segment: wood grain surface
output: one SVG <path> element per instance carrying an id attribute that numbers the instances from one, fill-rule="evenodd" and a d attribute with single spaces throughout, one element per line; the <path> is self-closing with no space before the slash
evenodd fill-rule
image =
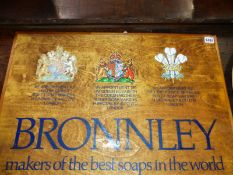
<path id="1" fill-rule="evenodd" d="M 18 33 L 15 39 L 10 58 L 10 62 L 1 100 L 0 137 L 0 162 L 1 174 L 26 174 L 30 175 L 69 174 L 140 174 L 138 170 L 124 171 L 72 171 L 68 170 L 32 171 L 6 171 L 6 161 L 26 161 L 29 155 L 34 161 L 56 161 L 66 157 L 78 156 L 79 161 L 90 161 L 90 156 L 99 161 L 111 161 L 113 157 L 115 161 L 132 162 L 167 161 L 174 156 L 180 161 L 211 161 L 212 155 L 218 160 L 221 155 L 224 163 L 224 170 L 218 171 L 211 170 L 207 171 L 156 171 L 143 170 L 141 174 L 211 174 L 231 175 L 233 171 L 232 160 L 232 116 L 219 55 L 216 39 L 213 35 L 216 44 L 204 44 L 204 35 L 153 34 L 140 33 L 136 34 L 92 33 Z M 91 150 L 92 145 L 93 133 L 89 142 L 81 150 L 69 151 L 61 148 L 54 150 L 44 136 L 42 144 L 44 149 L 35 150 L 36 140 L 30 148 L 19 150 L 12 149 L 17 127 L 17 118 L 30 117 L 36 120 L 36 126 L 32 130 L 36 135 L 39 131 L 39 118 L 47 118 L 54 117 L 60 124 L 67 119 L 76 116 L 83 117 L 93 126 L 93 118 L 98 118 L 112 135 L 116 135 L 114 118 L 129 118 L 146 138 L 148 138 L 148 125 L 146 119 L 164 119 L 163 129 L 164 143 L 167 147 L 177 144 L 176 127 L 173 120 L 197 120 L 207 129 L 216 118 L 217 122 L 211 134 L 211 143 L 214 149 L 205 151 L 206 145 L 205 138 L 199 128 L 194 125 L 182 124 L 182 130 L 187 131 L 192 130 L 192 137 L 183 136 L 183 142 L 185 146 L 196 145 L 196 150 L 158 150 L 159 145 L 158 138 L 158 128 L 155 123 L 153 130 L 153 150 L 149 150 L 138 136 L 132 131 L 130 135 L 132 149 L 127 151 L 122 148 L 117 151 L 105 147 L 101 147 L 101 139 L 106 139 L 99 129 L 97 135 L 100 142 L 97 142 L 99 149 Z M 37 82 L 35 74 L 39 56 L 57 48 L 55 46 L 63 46 L 65 50 L 77 56 L 77 64 L 78 72 L 73 82 L 67 83 L 47 83 Z M 120 52 L 123 63 L 130 57 L 135 68 L 135 80 L 134 84 L 126 83 L 104 83 L 96 82 L 96 69 L 101 58 L 107 61 L 112 52 Z M 123 87 L 125 86 L 136 87 L 137 93 L 137 104 L 132 106 L 123 105 L 123 109 L 119 110 L 110 109 L 104 105 L 95 105 L 96 88 L 105 86 Z M 174 81 L 166 80 L 161 77 L 163 70 L 160 63 L 155 61 L 154 56 L 163 52 L 165 47 L 175 47 L 178 53 L 184 54 L 189 60 L 182 65 L 183 79 Z M 74 100 L 63 101 L 57 105 L 45 104 L 39 100 L 32 100 L 33 94 L 38 92 L 42 86 L 49 87 L 51 91 L 58 87 L 72 88 L 66 93 L 71 93 L 75 96 Z M 175 93 L 182 88 L 188 89 L 188 93 L 195 93 L 195 99 L 177 104 L 169 104 L 164 101 L 157 101 L 152 98 L 160 98 L 157 89 L 179 89 Z M 82 143 L 87 131 L 79 122 L 73 122 L 64 128 L 63 137 L 67 144 L 73 146 Z M 125 141 L 127 130 L 122 123 L 122 142 Z M 19 144 L 24 144 L 29 141 L 29 137 L 22 137 Z M 51 135 L 57 145 L 57 128 Z M 52 123 L 46 123 L 45 130 L 51 129 Z M 25 127 L 29 127 L 31 123 L 27 123 Z"/>
<path id="2" fill-rule="evenodd" d="M 231 104 L 231 108 L 233 109 L 233 96 L 232 83 L 231 78 L 232 80 L 232 75 L 231 71 L 233 66 L 233 47 L 232 49 L 233 41 L 233 37 L 229 36 L 223 36 L 222 34 L 218 34 L 218 43 L 220 51 L 222 66 L 224 73 L 225 81 L 227 86 L 228 96 L 230 100 Z M 4 31 L 0 32 L 0 64 L 1 68 L 0 75 L 0 92 L 2 89 L 3 84 L 5 77 L 6 71 L 10 55 L 10 53 L 12 46 L 13 40 L 15 33 L 14 31 L 7 31 L 3 32 Z"/>

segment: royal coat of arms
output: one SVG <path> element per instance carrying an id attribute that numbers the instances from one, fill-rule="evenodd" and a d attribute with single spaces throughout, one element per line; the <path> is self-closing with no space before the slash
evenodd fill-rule
<path id="1" fill-rule="evenodd" d="M 123 62 L 122 60 L 122 56 L 118 53 L 116 52 L 112 54 L 111 54 L 108 62 L 101 58 L 97 67 L 97 76 L 96 74 L 97 80 L 95 81 L 100 82 L 122 82 L 122 83 L 126 82 L 130 82 L 130 83 L 134 82 L 135 75 L 134 70 L 135 70 L 131 59 L 128 58 L 127 61 Z"/>
<path id="2" fill-rule="evenodd" d="M 77 72 L 76 63 L 77 59 L 76 56 L 72 55 L 61 47 L 57 47 L 56 51 L 51 51 L 46 54 L 41 55 L 39 60 L 38 61 L 36 74 L 37 78 L 38 81 L 45 82 L 72 82 Z"/>
<path id="3" fill-rule="evenodd" d="M 175 48 L 165 48 L 164 51 L 166 55 L 166 57 L 164 54 L 160 53 L 159 54 L 155 56 L 155 60 L 161 63 L 162 63 L 162 67 L 164 71 L 162 74 L 162 78 L 167 79 L 171 79 L 174 84 L 175 79 L 179 80 L 183 78 L 185 76 L 181 73 L 182 68 L 181 64 L 187 61 L 188 59 L 185 55 L 181 54 L 178 54 L 177 56 L 177 52 Z"/>

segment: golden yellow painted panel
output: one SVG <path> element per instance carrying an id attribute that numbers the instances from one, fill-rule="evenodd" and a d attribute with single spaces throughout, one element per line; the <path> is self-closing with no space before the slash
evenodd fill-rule
<path id="1" fill-rule="evenodd" d="M 112 175 L 117 174 L 124 175 L 176 174 L 183 175 L 200 174 L 207 175 L 233 175 L 232 157 L 233 159 L 232 116 L 226 91 L 218 50 L 216 37 L 207 35 L 150 34 L 108 33 L 18 33 L 14 41 L 1 101 L 0 132 L 0 175 L 64 175 L 85 174 Z"/>

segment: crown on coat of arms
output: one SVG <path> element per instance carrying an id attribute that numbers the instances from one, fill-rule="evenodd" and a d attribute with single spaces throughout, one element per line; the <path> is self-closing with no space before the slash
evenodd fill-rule
<path id="1" fill-rule="evenodd" d="M 110 59 L 121 59 L 121 54 L 117 53 L 119 52 L 115 52 L 110 55 Z"/>

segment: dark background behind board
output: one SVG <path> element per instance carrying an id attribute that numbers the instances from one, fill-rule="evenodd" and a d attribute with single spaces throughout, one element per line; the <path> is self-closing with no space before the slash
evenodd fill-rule
<path id="1" fill-rule="evenodd" d="M 218 39 L 228 92 L 232 107 L 233 106 L 232 85 L 232 79 L 231 74 L 233 63 L 233 0 L 33 0 L 29 1 L 25 0 L 1 0 L 0 3 L 0 92 L 2 88 L 8 62 L 9 57 L 15 31 L 60 31 L 105 32 L 122 32 L 126 30 L 130 32 L 188 33 L 203 33 L 217 35 Z"/>

